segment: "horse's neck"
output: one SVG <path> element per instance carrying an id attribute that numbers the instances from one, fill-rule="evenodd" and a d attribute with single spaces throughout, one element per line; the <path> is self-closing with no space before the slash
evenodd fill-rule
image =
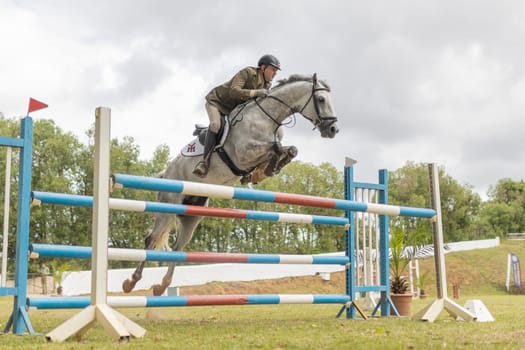
<path id="1" fill-rule="evenodd" d="M 309 93 L 311 89 L 310 84 L 303 82 L 298 82 L 297 83 L 293 83 L 278 88 L 272 91 L 270 96 L 249 106 L 252 112 L 259 114 L 264 114 L 268 113 L 274 121 L 280 123 L 293 113 L 300 110 L 301 108 L 306 102 L 309 97 Z"/>

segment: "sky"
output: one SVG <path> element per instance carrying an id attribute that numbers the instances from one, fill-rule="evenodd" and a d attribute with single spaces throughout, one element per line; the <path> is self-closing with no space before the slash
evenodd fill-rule
<path id="1" fill-rule="evenodd" d="M 376 182 L 378 168 L 397 170 L 409 161 L 417 163 L 435 162 L 462 185 L 470 186 L 485 199 L 488 188 L 505 177 L 517 181 L 525 179 L 525 117 L 525 1 L 458 0 L 392 1 L 230 0 L 213 1 L 107 0 L 72 1 L 0 0 L 0 113 L 9 118 L 26 116 L 29 96 L 44 102 L 50 107 L 30 114 L 35 118 L 52 119 L 64 132 L 71 132 L 87 143 L 86 132 L 94 122 L 95 107 L 104 106 L 112 109 L 112 137 L 130 136 L 140 146 L 141 158 L 148 159 L 159 145 L 168 144 L 173 156 L 190 140 L 195 123 L 207 124 L 203 98 L 214 87 L 228 80 L 241 68 L 255 65 L 262 54 L 271 53 L 280 59 L 282 67 L 275 80 L 294 74 L 314 74 L 329 83 L 340 132 L 334 139 L 322 139 L 307 120 L 298 115 L 295 127 L 285 130 L 283 144 L 298 146 L 299 160 L 317 165 L 327 161 L 342 170 L 347 156 L 356 159 L 355 176 L 358 181 Z"/>

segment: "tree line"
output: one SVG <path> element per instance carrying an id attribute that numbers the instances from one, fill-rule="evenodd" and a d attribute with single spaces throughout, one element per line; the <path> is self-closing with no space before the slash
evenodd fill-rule
<path id="1" fill-rule="evenodd" d="M 304 225 L 220 218 L 206 218 L 200 224 L 186 250 L 196 251 L 268 253 L 311 254 L 345 250 L 345 238 L 342 228 L 323 225 Z M 501 237 L 510 232 L 524 232 L 525 228 L 524 182 L 502 179 L 490 188 L 487 201 L 482 201 L 469 185 L 461 185 L 440 167 L 440 183 L 445 242 Z M 94 129 L 87 130 L 88 144 L 83 144 L 74 134 L 64 131 L 51 120 L 43 119 L 34 121 L 32 190 L 85 195 L 93 195 L 93 181 Z M 90 208 L 43 204 L 31 209 L 30 242 L 56 244 L 90 246 L 92 221 Z M 333 198 L 344 198 L 343 171 L 326 162 L 318 166 L 294 160 L 278 174 L 256 185 L 256 189 L 303 194 Z M 140 159 L 140 149 L 131 136 L 111 140 L 111 172 L 150 176 L 163 170 L 170 158 L 170 148 L 165 144 L 159 145 L 149 160 Z M 389 203 L 402 206 L 429 207 L 428 171 L 426 164 L 407 162 L 402 168 L 389 172 Z M 123 248 L 143 248 L 145 236 L 152 227 L 154 214 L 119 211 L 110 211 L 109 246 Z M 252 210 L 334 216 L 344 216 L 344 213 L 329 209 L 302 207 L 250 201 L 211 199 L 210 206 Z M 429 220 L 410 218 L 392 218 L 391 224 L 404 228 L 414 241 L 422 244 L 432 242 Z M 14 258 L 16 222 L 18 156 L 14 155 L 12 165 L 10 216 L 9 257 Z M 121 189 L 113 192 L 112 197 L 155 201 L 155 193 L 141 190 Z M 0 135 L 15 137 L 19 135 L 19 120 L 4 118 L 0 113 Z M 72 269 L 88 269 L 91 261 L 71 261 Z M 5 152 L 0 152 L 0 178 L 5 179 Z M 135 266 L 128 262 L 110 262 L 111 268 Z M 37 270 L 37 262 L 30 262 L 31 269 Z M 176 234 L 175 228 L 171 237 L 172 241 Z M 0 204 L 3 216 L 3 200 Z"/>

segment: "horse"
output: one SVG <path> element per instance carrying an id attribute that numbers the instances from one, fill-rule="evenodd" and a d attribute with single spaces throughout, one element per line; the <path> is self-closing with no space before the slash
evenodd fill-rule
<path id="1" fill-rule="evenodd" d="M 334 138 L 339 131 L 328 84 L 314 76 L 294 75 L 280 81 L 269 92 L 268 96 L 251 100 L 233 110 L 228 118 L 230 129 L 221 147 L 215 148 L 210 160 L 210 168 L 206 178 L 197 177 L 192 172 L 200 157 L 189 157 L 179 153 L 159 176 L 163 178 L 226 185 L 231 185 L 238 181 L 256 183 L 266 177 L 277 173 L 297 155 L 296 146 L 281 146 L 282 128 L 290 121 L 289 117 L 298 113 L 311 122 L 323 138 Z M 153 227 L 145 240 L 145 249 L 169 249 L 168 240 L 171 229 L 175 225 L 177 231 L 173 251 L 182 251 L 191 238 L 202 217 L 158 213 L 155 218 Z M 192 196 L 175 193 L 159 192 L 157 199 L 161 202 L 204 206 L 208 204 L 208 197 Z M 153 286 L 153 295 L 162 295 L 172 280 L 175 264 L 171 261 L 161 283 Z M 141 278 L 145 262 L 140 262 L 130 279 L 126 279 L 122 285 L 123 291 L 129 293 Z"/>

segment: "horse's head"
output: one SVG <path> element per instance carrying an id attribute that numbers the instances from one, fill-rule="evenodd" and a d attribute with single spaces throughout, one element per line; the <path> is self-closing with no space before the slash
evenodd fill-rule
<path id="1" fill-rule="evenodd" d="M 311 94 L 302 108 L 299 112 L 304 116 L 311 121 L 315 128 L 318 128 L 322 137 L 329 138 L 334 138 L 339 131 L 337 124 L 337 118 L 335 115 L 330 92 L 330 88 L 324 82 L 318 81 L 316 73 L 312 78 L 312 85 Z"/>

